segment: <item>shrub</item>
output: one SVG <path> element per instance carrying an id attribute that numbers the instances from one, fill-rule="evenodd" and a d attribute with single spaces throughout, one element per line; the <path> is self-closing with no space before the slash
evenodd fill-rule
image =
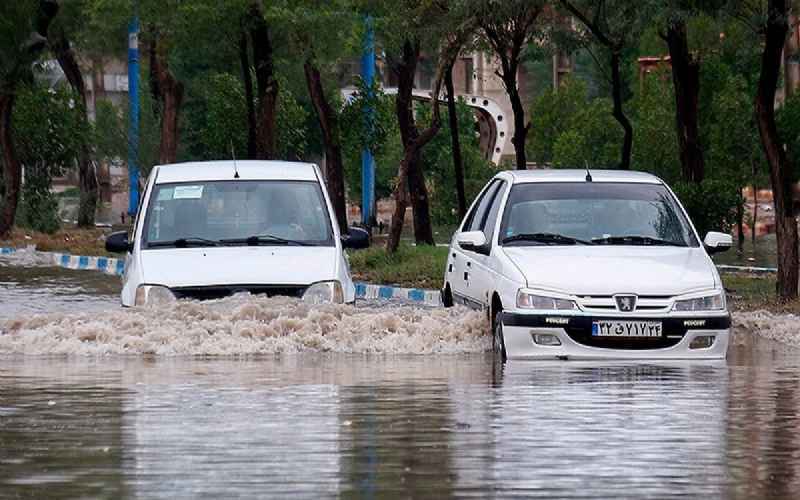
<path id="1" fill-rule="evenodd" d="M 686 209 L 701 238 L 709 231 L 716 231 L 729 232 L 736 220 L 736 205 L 741 202 L 741 194 L 733 183 L 727 181 L 706 179 L 701 184 L 691 183 L 678 183 L 672 186 L 676 194 Z"/>

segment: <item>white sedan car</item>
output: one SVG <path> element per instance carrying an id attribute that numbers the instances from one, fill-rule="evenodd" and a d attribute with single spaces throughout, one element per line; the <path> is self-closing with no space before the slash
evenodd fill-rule
<path id="1" fill-rule="evenodd" d="M 499 172 L 476 198 L 450 246 L 441 298 L 446 307 L 458 303 L 485 310 L 492 328 L 495 352 L 502 357 L 547 359 L 598 358 L 724 359 L 729 341 L 730 321 L 723 285 L 709 254 L 731 248 L 732 236 L 711 231 L 702 242 L 675 194 L 658 178 L 646 173 L 622 171 L 541 170 Z"/>
<path id="2" fill-rule="evenodd" d="M 362 248 L 369 245 L 367 232 L 354 228 L 348 235 L 341 235 L 321 174 L 316 165 L 290 162 L 222 161 L 155 166 L 151 171 L 133 228 L 132 238 L 125 232 L 111 234 L 106 241 L 106 250 L 127 254 L 121 299 L 124 306 L 141 306 L 184 299 L 215 299 L 241 292 L 298 297 L 310 303 L 355 301 L 355 290 L 343 248 Z"/>

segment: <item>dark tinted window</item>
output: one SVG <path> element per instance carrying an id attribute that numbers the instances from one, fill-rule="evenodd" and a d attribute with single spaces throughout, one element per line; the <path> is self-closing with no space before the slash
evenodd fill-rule
<path id="1" fill-rule="evenodd" d="M 501 182 L 498 180 L 493 180 L 485 190 L 481 194 L 479 199 L 473 208 L 462 228 L 462 231 L 470 231 L 483 230 L 489 205 L 492 202 Z"/>
<path id="2" fill-rule="evenodd" d="M 588 241 L 619 236 L 639 236 L 693 246 L 699 245 L 688 222 L 673 196 L 663 185 L 653 184 L 587 182 L 583 183 L 531 183 L 514 185 L 508 198 L 500 233 L 500 240 L 520 234 L 553 233 Z M 535 244 L 530 242 L 516 242 L 513 244 Z"/>

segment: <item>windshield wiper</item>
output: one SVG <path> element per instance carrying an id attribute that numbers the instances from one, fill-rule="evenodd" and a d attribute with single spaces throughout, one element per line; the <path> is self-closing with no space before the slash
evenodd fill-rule
<path id="1" fill-rule="evenodd" d="M 219 242 L 217 241 L 199 237 L 186 237 L 173 240 L 157 241 L 148 243 L 148 248 L 159 247 L 170 247 L 183 248 L 191 246 L 219 246 Z"/>
<path id="2" fill-rule="evenodd" d="M 287 245 L 312 246 L 310 243 L 301 241 L 283 238 L 274 235 L 266 234 L 255 235 L 244 238 L 224 239 L 219 241 L 222 243 L 229 244 L 245 243 L 250 246 L 257 246 L 263 244 L 276 244 Z"/>
<path id="3" fill-rule="evenodd" d="M 502 240 L 502 244 L 519 241 L 529 241 L 547 244 L 567 244 L 572 245 L 576 244 L 591 245 L 594 243 L 592 242 L 554 233 L 522 233 L 507 237 Z"/>
<path id="4" fill-rule="evenodd" d="M 593 238 L 592 242 L 596 244 L 609 244 L 614 245 L 623 244 L 667 246 L 687 247 L 685 243 L 637 235 L 624 235 L 622 236 L 611 236 L 600 238 Z"/>

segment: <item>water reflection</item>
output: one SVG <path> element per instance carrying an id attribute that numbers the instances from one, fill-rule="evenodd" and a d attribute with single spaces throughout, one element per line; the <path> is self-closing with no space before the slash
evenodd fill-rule
<path id="1" fill-rule="evenodd" d="M 800 439 L 797 435 L 800 381 L 797 354 L 764 342 L 735 346 L 728 364 L 512 363 L 498 370 L 489 355 L 388 357 L 378 356 L 304 355 L 233 360 L 112 358 L 99 360 L 4 358 L 0 363 L 0 496 L 61 496 L 215 498 L 240 496 L 325 498 L 568 497 L 636 498 L 647 497 L 792 498 L 800 483 Z"/>

